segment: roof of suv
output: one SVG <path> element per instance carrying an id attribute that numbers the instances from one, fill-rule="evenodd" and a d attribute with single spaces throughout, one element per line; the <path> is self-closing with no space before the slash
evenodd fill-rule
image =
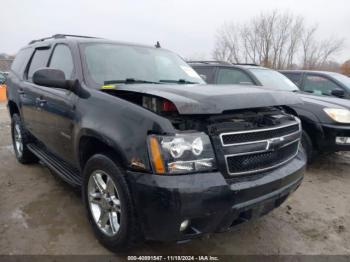
<path id="1" fill-rule="evenodd" d="M 83 43 L 85 42 L 92 43 L 90 42 L 110 43 L 128 45 L 137 46 L 141 47 L 156 48 L 155 46 L 145 45 L 135 43 L 114 41 L 102 38 L 87 36 L 74 35 L 64 34 L 54 34 L 56 35 L 35 40 L 30 41 L 28 45 L 29 46 L 34 46 L 34 47 L 46 45 L 57 42 L 58 41 L 62 42 L 62 40 L 65 42 Z"/>
<path id="2" fill-rule="evenodd" d="M 279 70 L 279 72 L 284 73 L 313 73 L 329 75 L 336 73 L 338 72 L 323 71 L 317 70 Z"/>

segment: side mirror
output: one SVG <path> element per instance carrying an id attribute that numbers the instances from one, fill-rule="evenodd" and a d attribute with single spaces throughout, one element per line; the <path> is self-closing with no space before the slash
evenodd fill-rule
<path id="1" fill-rule="evenodd" d="M 55 88 L 59 88 L 69 90 L 73 89 L 72 88 L 72 82 L 74 81 L 67 80 L 65 79 L 65 75 L 63 71 L 57 69 L 43 68 L 44 69 L 39 69 L 34 73 L 33 78 L 33 83 L 37 84 L 37 85 Z"/>
<path id="2" fill-rule="evenodd" d="M 331 95 L 332 95 L 339 98 L 344 98 L 345 96 L 345 94 L 344 90 L 340 89 L 336 89 L 331 91 Z"/>

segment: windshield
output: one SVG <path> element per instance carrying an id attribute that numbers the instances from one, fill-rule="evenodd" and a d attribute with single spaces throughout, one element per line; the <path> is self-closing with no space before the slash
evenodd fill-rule
<path id="1" fill-rule="evenodd" d="M 135 83 L 139 82 L 148 83 L 156 82 L 183 83 L 205 83 L 198 74 L 177 55 L 171 52 L 166 50 L 147 47 L 118 44 L 101 43 L 83 44 L 83 52 L 89 77 L 97 84 L 102 85 L 107 82 L 119 81 L 127 80 L 126 83 Z"/>
<path id="2" fill-rule="evenodd" d="M 265 87 L 277 90 L 291 91 L 295 91 L 299 90 L 298 88 L 292 81 L 282 74 L 276 71 L 260 68 L 252 68 L 250 69 L 249 69 L 260 82 Z"/>
<path id="3" fill-rule="evenodd" d="M 331 76 L 343 84 L 349 89 L 350 89 L 350 78 L 344 75 L 336 73 L 330 73 Z"/>

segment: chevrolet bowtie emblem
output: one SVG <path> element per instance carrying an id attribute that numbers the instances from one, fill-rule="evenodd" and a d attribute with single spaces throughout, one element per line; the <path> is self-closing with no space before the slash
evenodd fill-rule
<path id="1" fill-rule="evenodd" d="M 275 138 L 267 140 L 266 150 L 274 150 L 272 151 L 279 149 L 282 145 L 285 139 L 283 138 L 285 137 L 281 137 L 279 138 Z"/>

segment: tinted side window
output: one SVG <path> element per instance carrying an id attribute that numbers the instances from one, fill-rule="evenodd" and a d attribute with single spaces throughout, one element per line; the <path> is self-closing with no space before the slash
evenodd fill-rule
<path id="1" fill-rule="evenodd" d="M 243 84 L 254 85 L 253 81 L 251 79 L 247 74 L 240 70 L 236 69 L 219 69 L 219 71 L 217 79 L 217 84 Z"/>
<path id="2" fill-rule="evenodd" d="M 214 68 L 206 67 L 193 67 L 197 73 L 201 76 L 202 79 L 208 83 L 213 83 L 214 75 Z"/>
<path id="3" fill-rule="evenodd" d="M 65 74 L 66 79 L 71 79 L 73 72 L 74 68 L 72 55 L 70 50 L 68 46 L 60 44 L 55 47 L 50 63 L 49 67 L 52 68 L 62 70 Z"/>
<path id="4" fill-rule="evenodd" d="M 49 49 L 37 49 L 35 52 L 30 64 L 27 75 L 27 79 L 30 81 L 32 81 L 32 79 L 34 72 L 40 68 L 46 67 L 49 55 Z"/>
<path id="5" fill-rule="evenodd" d="M 305 79 L 304 87 L 304 91 L 318 95 L 326 95 L 331 96 L 332 94 L 331 93 L 332 91 L 337 89 L 341 89 L 338 85 L 334 83 L 330 80 L 326 78 L 321 76 L 311 75 L 307 75 Z"/>
<path id="6" fill-rule="evenodd" d="M 292 82 L 298 86 L 300 85 L 301 75 L 302 74 L 292 73 L 283 73 L 285 76 L 289 78 Z"/>
<path id="7" fill-rule="evenodd" d="M 24 67 L 26 66 L 30 57 L 32 53 L 32 49 L 28 48 L 27 48 L 19 51 L 19 52 L 16 56 L 11 66 L 11 70 L 17 74 L 20 75 L 24 72 L 23 71 Z"/>

